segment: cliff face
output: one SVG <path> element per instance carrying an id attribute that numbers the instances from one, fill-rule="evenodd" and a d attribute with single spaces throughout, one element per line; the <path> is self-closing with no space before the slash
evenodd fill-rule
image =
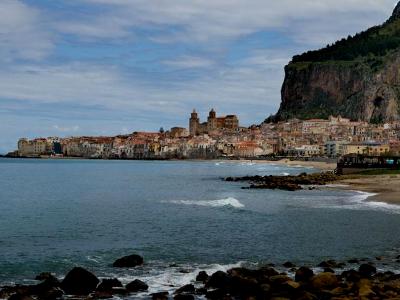
<path id="1" fill-rule="evenodd" d="M 360 119 L 372 122 L 382 122 L 400 119 L 400 4 L 399 2 L 392 16 L 385 24 L 370 29 L 349 39 L 340 41 L 329 47 L 316 51 L 311 51 L 299 56 L 295 56 L 290 64 L 285 67 L 285 78 L 282 88 L 282 100 L 280 108 L 274 120 L 283 120 L 296 117 L 301 119 L 312 118 L 325 118 L 331 115 L 339 115 L 356 120 Z"/>

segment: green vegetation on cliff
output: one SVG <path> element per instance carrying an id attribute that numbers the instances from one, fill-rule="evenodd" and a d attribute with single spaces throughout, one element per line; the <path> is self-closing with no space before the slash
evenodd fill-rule
<path id="1" fill-rule="evenodd" d="M 365 31 L 338 41 L 331 45 L 319 50 L 311 51 L 293 57 L 292 62 L 297 65 L 304 66 L 304 62 L 317 62 L 340 61 L 361 61 L 368 64 L 373 69 L 377 68 L 383 63 L 384 57 L 400 47 L 400 19 L 392 18 L 382 25 L 373 27 Z"/>

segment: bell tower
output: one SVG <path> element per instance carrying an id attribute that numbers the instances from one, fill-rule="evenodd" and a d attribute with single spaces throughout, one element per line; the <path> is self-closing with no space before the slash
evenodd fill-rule
<path id="1" fill-rule="evenodd" d="M 211 112 L 210 110 L 208 118 L 207 126 L 208 131 L 211 131 L 217 129 L 217 122 L 216 113 L 214 109 L 211 109 Z"/>
<path id="2" fill-rule="evenodd" d="M 195 109 L 193 109 L 193 111 L 189 120 L 189 131 L 191 136 L 196 136 L 198 133 L 199 125 L 200 121 L 199 120 L 198 115 Z"/>

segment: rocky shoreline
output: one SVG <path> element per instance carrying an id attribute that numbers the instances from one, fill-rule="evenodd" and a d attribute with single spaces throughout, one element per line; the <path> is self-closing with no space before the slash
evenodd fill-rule
<path id="1" fill-rule="evenodd" d="M 314 173 L 312 174 L 302 173 L 296 176 L 261 176 L 257 175 L 255 176 L 233 177 L 228 177 L 223 180 L 230 182 L 247 182 L 251 185 L 241 188 L 246 189 L 277 189 L 290 191 L 303 190 L 305 185 L 309 189 L 316 185 L 325 185 L 337 181 L 341 177 L 331 172 L 325 172 L 321 173 Z"/>
<path id="2" fill-rule="evenodd" d="M 173 299 L 180 300 L 203 299 L 221 300 L 236 299 L 274 299 L 278 300 L 293 299 L 301 300 L 316 299 L 400 299 L 400 275 L 389 271 L 379 272 L 372 261 L 353 259 L 344 262 L 338 262 L 331 260 L 321 262 L 317 267 L 322 272 L 315 272 L 315 268 L 307 266 L 297 266 L 290 262 L 282 264 L 286 271 L 280 271 L 272 264 L 253 269 L 241 267 L 235 267 L 225 272 L 219 271 L 209 275 L 204 271 L 200 271 L 193 282 L 178 288 L 174 292 L 162 291 L 155 293 L 147 293 L 149 287 L 145 282 L 136 279 L 124 285 L 116 278 L 106 278 L 101 280 L 91 272 L 81 267 L 75 267 L 61 280 L 50 273 L 42 273 L 36 276 L 37 284 L 33 285 L 0 286 L 0 299 L 17 300 L 28 300 L 41 299 L 45 300 L 60 299 L 91 299 L 128 298 L 133 299 L 138 298 L 160 300 Z M 117 260 L 112 265 L 116 268 L 134 268 L 145 263 L 140 255 L 130 255 Z M 379 256 L 376 261 L 382 260 Z M 396 260 L 400 259 L 399 255 Z"/>

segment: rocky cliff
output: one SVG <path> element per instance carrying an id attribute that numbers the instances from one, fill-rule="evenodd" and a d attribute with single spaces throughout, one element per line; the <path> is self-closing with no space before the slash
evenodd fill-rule
<path id="1" fill-rule="evenodd" d="M 396 7 L 390 19 L 382 25 L 374 27 L 322 49 L 316 51 L 312 51 L 293 57 L 292 61 L 285 67 L 285 78 L 282 88 L 282 101 L 278 113 L 272 119 L 276 121 L 297 117 L 301 119 L 310 118 L 325 118 L 331 115 L 339 115 L 355 120 L 359 119 L 377 123 L 400 119 L 400 2 Z"/>

